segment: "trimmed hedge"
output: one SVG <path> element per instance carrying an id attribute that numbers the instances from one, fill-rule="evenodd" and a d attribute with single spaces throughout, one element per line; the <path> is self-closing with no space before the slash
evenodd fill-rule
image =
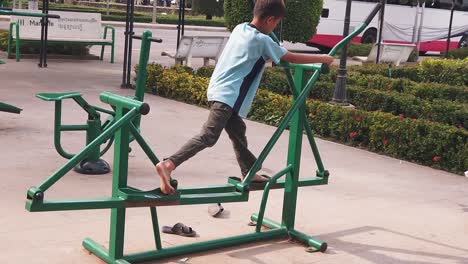
<path id="1" fill-rule="evenodd" d="M 78 56 L 84 56 L 89 55 L 89 46 L 84 45 L 66 44 L 49 43 L 47 48 L 47 52 L 51 54 L 56 54 Z M 20 45 L 20 52 L 23 54 L 40 54 L 40 42 L 28 42 Z M 0 50 L 7 51 L 8 43 L 8 39 L 9 33 L 6 31 L 0 31 Z M 13 41 L 13 45 L 14 45 L 16 41 Z M 15 50 L 13 47 L 13 54 Z"/>
<path id="2" fill-rule="evenodd" d="M 51 3 L 50 6 L 50 10 L 62 11 L 85 12 L 97 13 L 101 13 L 103 21 L 125 21 L 126 14 L 126 10 L 114 9 L 110 9 L 109 15 L 106 15 L 106 8 L 102 8 L 86 6 L 82 5 L 70 5 Z M 185 24 L 188 25 L 204 26 L 223 27 L 225 26 L 225 22 L 223 18 L 214 18 L 211 20 L 206 20 L 205 16 L 193 16 L 185 15 Z M 157 14 L 157 23 L 164 24 L 178 24 L 178 16 L 169 14 L 167 15 Z M 142 23 L 148 23 L 152 22 L 152 12 L 134 12 L 134 21 Z"/>
<path id="3" fill-rule="evenodd" d="M 462 86 L 468 86 L 468 58 L 462 60 L 438 59 L 424 59 L 419 65 L 395 67 L 392 68 L 392 78 L 406 78 L 418 82 L 434 82 Z M 389 68 L 385 65 L 373 65 L 366 67 L 352 67 L 351 70 L 359 72 L 365 75 L 374 75 L 376 74 L 389 77 Z"/>
<path id="4" fill-rule="evenodd" d="M 436 123 L 421 119 L 404 118 L 387 113 L 358 110 L 349 110 L 310 99 L 307 103 L 307 109 L 310 114 L 309 121 L 317 134 L 322 137 L 353 146 L 358 146 L 394 157 L 461 174 L 468 168 L 468 131 L 451 126 Z M 149 77 L 147 84 L 147 91 L 155 91 L 157 95 L 181 101 L 206 107 L 208 105 L 206 94 L 209 79 L 188 73 L 169 69 L 164 69 L 157 65 L 148 65 L 150 79 Z M 272 125 L 277 125 L 286 113 L 291 105 L 291 97 L 277 94 L 264 90 L 259 90 L 249 115 L 250 119 L 263 122 Z M 157 79 L 157 90 L 155 90 L 156 84 Z"/>
<path id="5" fill-rule="evenodd" d="M 403 79 L 392 79 L 379 76 L 371 76 L 369 77 L 351 73 L 349 78 L 347 87 L 350 103 L 363 110 L 370 111 L 381 111 L 391 113 L 398 116 L 402 116 L 410 118 L 421 118 L 448 125 L 452 125 L 461 128 L 468 128 L 468 104 L 433 98 L 429 100 L 422 99 L 409 92 L 420 93 L 424 92 L 428 95 L 431 95 L 425 91 L 436 93 L 438 88 L 444 85 L 437 85 L 433 88 L 428 84 L 419 84 Z M 282 68 L 267 68 L 260 83 L 261 88 L 280 95 L 291 95 L 285 74 Z M 328 102 L 332 99 L 336 81 L 324 78 L 325 80 L 319 80 L 311 91 L 310 98 Z M 214 67 L 201 67 L 195 75 L 210 78 Z M 449 93 L 449 95 L 456 96 L 462 95 L 466 97 L 465 102 L 468 102 L 468 90 L 460 89 L 459 93 Z M 183 70 L 186 72 L 192 72 L 189 70 Z M 309 72 L 306 77 L 310 76 Z M 405 89 L 408 93 L 404 93 Z"/>
<path id="6" fill-rule="evenodd" d="M 366 75 L 354 72 L 350 72 L 347 79 L 347 84 L 357 85 L 363 87 L 384 91 L 394 91 L 406 94 L 410 94 L 422 99 L 431 100 L 441 99 L 460 102 L 464 103 L 468 103 L 468 87 L 456 86 L 444 84 L 432 83 L 419 83 L 403 78 L 390 78 L 377 75 Z"/>
<path id="7" fill-rule="evenodd" d="M 450 84 L 455 85 L 463 85 L 468 86 L 468 58 L 463 60 L 444 60 L 428 59 L 424 60 L 420 63 L 419 72 L 420 78 L 427 82 L 434 82 Z"/>
<path id="8" fill-rule="evenodd" d="M 192 9 L 195 13 L 204 14 L 207 16 L 213 16 L 222 17 L 224 14 L 224 0 L 193 0 L 192 7 Z"/>
<path id="9" fill-rule="evenodd" d="M 361 56 L 368 56 L 372 48 L 373 44 L 352 43 L 351 43 L 348 48 L 347 52 L 348 54 L 347 55 L 348 57 Z M 342 49 L 341 49 L 337 51 L 336 57 L 340 57 L 341 55 Z"/>
<path id="10" fill-rule="evenodd" d="M 468 47 L 464 47 L 466 48 L 462 48 L 454 49 L 449 51 L 448 56 L 451 59 L 463 59 L 468 58 Z"/>
<path id="11" fill-rule="evenodd" d="M 452 125 L 461 128 L 468 128 L 468 104 L 461 104 L 443 100 L 433 100 L 435 101 L 422 100 L 411 95 L 395 93 L 395 92 L 378 91 L 354 86 L 348 87 L 349 101 L 360 109 L 368 111 L 381 111 L 401 116 L 415 119 L 420 118 L 448 125 Z"/>

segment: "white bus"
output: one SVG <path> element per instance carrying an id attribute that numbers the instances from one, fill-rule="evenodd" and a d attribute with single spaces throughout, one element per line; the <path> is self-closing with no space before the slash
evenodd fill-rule
<path id="1" fill-rule="evenodd" d="M 421 38 L 420 52 L 424 53 L 429 51 L 444 52 L 446 47 L 452 0 L 433 0 L 426 3 L 423 14 L 423 23 Z M 316 47 L 326 52 L 342 39 L 344 21 L 346 4 L 346 0 L 324 0 L 324 5 L 321 19 L 317 28 L 317 32 L 306 44 L 310 46 Z M 393 34 L 383 34 L 383 42 L 404 43 L 410 43 L 414 40 L 413 29 L 415 25 L 416 11 L 417 7 L 411 5 L 412 0 L 387 0 L 384 20 L 387 26 L 394 30 L 400 31 Z M 468 0 L 456 0 L 457 5 L 454 12 L 452 28 L 452 36 L 449 48 L 468 47 Z M 360 24 L 379 0 L 352 0 L 350 31 L 351 31 Z M 364 43 L 372 43 L 376 42 L 378 29 L 378 14 L 366 30 L 359 36 L 354 39 L 353 42 Z M 406 35 L 406 38 L 399 35 Z"/>

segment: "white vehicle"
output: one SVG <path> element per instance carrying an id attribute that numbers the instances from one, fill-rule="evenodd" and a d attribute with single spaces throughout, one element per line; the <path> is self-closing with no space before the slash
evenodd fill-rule
<path id="1" fill-rule="evenodd" d="M 452 0 L 434 0 L 426 3 L 423 13 L 423 17 L 420 52 L 434 51 L 441 52 L 445 51 L 450 18 L 450 11 L 452 4 Z M 412 0 L 387 0 L 384 20 L 387 24 L 384 28 L 383 38 L 384 42 L 397 43 L 412 43 L 416 34 L 414 34 L 416 12 L 417 7 L 411 5 Z M 346 4 L 346 0 L 324 0 L 324 5 L 321 19 L 317 28 L 317 32 L 307 43 L 307 45 L 316 47 L 325 51 L 331 48 L 342 39 L 344 21 Z M 449 48 L 468 47 L 468 0 L 456 0 L 456 7 L 454 12 L 452 28 L 451 40 Z M 351 12 L 350 32 L 358 26 L 379 0 L 353 0 Z M 377 41 L 378 23 L 378 14 L 363 34 L 355 38 L 352 42 L 369 43 L 373 43 Z"/>

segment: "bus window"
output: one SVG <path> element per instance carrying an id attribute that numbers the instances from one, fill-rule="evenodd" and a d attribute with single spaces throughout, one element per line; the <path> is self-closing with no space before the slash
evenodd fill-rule
<path id="1" fill-rule="evenodd" d="M 330 17 L 329 16 L 329 9 L 327 8 L 323 8 L 322 11 L 321 17 L 326 18 Z"/>

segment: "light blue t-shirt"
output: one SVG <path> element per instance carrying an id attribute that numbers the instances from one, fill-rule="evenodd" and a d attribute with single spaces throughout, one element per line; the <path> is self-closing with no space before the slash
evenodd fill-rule
<path id="1" fill-rule="evenodd" d="M 210 81 L 207 93 L 208 101 L 216 101 L 224 103 L 228 105 L 237 113 L 242 117 L 246 117 L 249 111 L 261 79 L 265 65 L 265 61 L 271 59 L 274 63 L 279 63 L 281 59 L 288 51 L 272 40 L 269 36 L 262 33 L 252 26 L 247 23 L 242 23 L 235 27 L 218 61 Z"/>

